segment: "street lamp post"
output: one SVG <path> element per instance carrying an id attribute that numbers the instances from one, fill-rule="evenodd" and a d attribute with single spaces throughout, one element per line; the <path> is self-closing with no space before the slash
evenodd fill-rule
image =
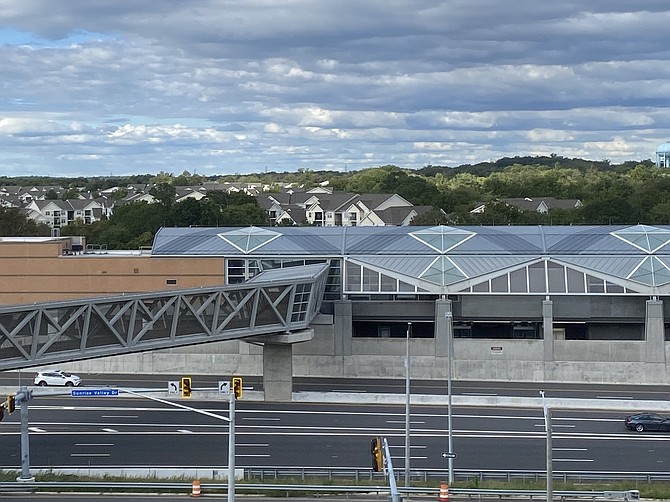
<path id="1" fill-rule="evenodd" d="M 411 322 L 407 322 L 406 349 L 405 367 L 406 371 L 406 396 L 405 419 L 405 486 L 410 487 L 410 342 L 412 326 Z"/>
<path id="2" fill-rule="evenodd" d="M 453 469 L 453 447 L 452 424 L 452 366 L 453 322 L 453 316 L 451 311 L 445 313 L 447 337 L 447 375 L 448 413 L 448 450 L 449 454 L 448 461 L 448 480 L 449 484 L 452 484 L 454 480 Z"/>
<path id="3" fill-rule="evenodd" d="M 552 410 L 549 408 L 545 399 L 545 391 L 540 391 L 543 407 L 545 423 L 546 439 L 546 491 L 547 493 L 546 498 L 547 502 L 553 501 L 553 460 L 552 437 Z"/>

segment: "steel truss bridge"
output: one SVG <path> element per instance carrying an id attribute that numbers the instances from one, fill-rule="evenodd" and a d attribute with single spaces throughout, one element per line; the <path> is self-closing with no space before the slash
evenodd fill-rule
<path id="1" fill-rule="evenodd" d="M 290 334 L 306 330 L 321 306 L 329 264 L 317 264 L 264 271 L 245 283 L 214 287 L 135 294 L 5 307 L 0 307 L 0 370 L 12 369 L 212 342 L 275 334 Z"/>

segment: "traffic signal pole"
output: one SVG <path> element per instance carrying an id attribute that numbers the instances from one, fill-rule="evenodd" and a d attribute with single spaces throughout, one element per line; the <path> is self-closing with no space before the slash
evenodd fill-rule
<path id="1" fill-rule="evenodd" d="M 29 423 L 28 402 L 31 396 L 31 393 L 26 386 L 22 386 L 16 396 L 15 401 L 20 403 L 21 431 L 21 437 L 20 441 L 21 451 L 21 475 L 17 479 L 17 481 L 24 482 L 32 482 L 36 479 L 30 474 L 29 435 L 29 431 L 28 429 Z"/>
<path id="2" fill-rule="evenodd" d="M 386 460 L 386 467 L 388 472 L 389 484 L 391 493 L 391 497 L 390 502 L 401 502 L 401 497 L 397 487 L 391 456 L 389 448 L 388 443 L 385 436 L 382 441 Z"/>

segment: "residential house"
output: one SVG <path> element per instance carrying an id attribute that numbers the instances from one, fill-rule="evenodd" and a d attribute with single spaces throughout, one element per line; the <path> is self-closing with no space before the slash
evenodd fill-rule
<path id="1" fill-rule="evenodd" d="M 85 224 L 90 224 L 109 216 L 110 212 L 105 199 L 81 199 L 61 200 L 57 199 L 55 200 L 33 200 L 25 207 L 27 216 L 39 223 L 43 223 L 53 228 L 59 228 L 75 222 L 78 220 Z"/>
<path id="2" fill-rule="evenodd" d="M 319 187 L 305 192 L 290 190 L 278 193 L 264 194 L 258 197 L 259 205 L 268 212 L 273 225 L 292 221 L 296 224 L 307 224 L 317 226 L 353 226 L 366 225 L 370 226 L 409 225 L 414 217 L 433 208 L 424 206 L 416 207 L 397 194 L 356 194 L 344 192 L 333 192 L 331 188 Z"/>
<path id="3" fill-rule="evenodd" d="M 501 199 L 501 201 L 522 211 L 533 211 L 545 214 L 554 209 L 578 209 L 584 204 L 578 199 L 559 199 L 551 197 L 526 197 L 524 198 L 507 198 Z M 479 214 L 485 212 L 486 204 L 482 203 L 470 211 L 471 214 Z"/>

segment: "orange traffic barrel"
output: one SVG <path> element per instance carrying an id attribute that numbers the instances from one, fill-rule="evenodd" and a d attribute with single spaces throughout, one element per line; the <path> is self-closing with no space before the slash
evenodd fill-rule
<path id="1" fill-rule="evenodd" d="M 200 496 L 201 492 L 200 481 L 198 480 L 193 480 L 192 485 L 191 497 L 192 496 Z"/>
<path id="2" fill-rule="evenodd" d="M 449 500 L 449 496 L 448 485 L 446 484 L 441 484 L 440 489 L 438 500 L 440 502 L 448 502 Z"/>

